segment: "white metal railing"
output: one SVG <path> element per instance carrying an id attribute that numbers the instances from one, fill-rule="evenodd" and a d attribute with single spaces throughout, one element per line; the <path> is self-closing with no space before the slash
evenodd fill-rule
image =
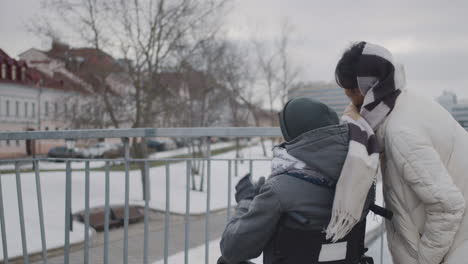
<path id="1" fill-rule="evenodd" d="M 171 177 L 171 163 L 176 161 L 185 163 L 185 198 L 184 231 L 185 235 L 184 254 L 184 263 L 189 264 L 189 245 L 191 189 L 190 185 L 193 161 L 205 161 L 207 166 L 206 185 L 205 242 L 205 263 L 209 264 L 209 248 L 210 238 L 209 234 L 211 203 L 211 161 L 226 162 L 228 182 L 227 191 L 227 216 L 229 220 L 231 209 L 232 183 L 232 170 L 234 166 L 234 175 L 238 175 L 238 162 L 248 161 L 249 172 L 253 173 L 253 162 L 258 161 L 266 161 L 270 159 L 240 158 L 212 158 L 210 140 L 207 140 L 207 156 L 199 158 L 154 158 L 138 159 L 130 157 L 129 139 L 139 137 L 172 137 L 199 138 L 222 137 L 242 138 L 259 137 L 281 137 L 280 129 L 276 127 L 215 127 L 213 128 L 151 128 L 51 131 L 0 132 L 0 141 L 9 140 L 77 139 L 106 138 L 121 138 L 124 145 L 124 157 L 114 159 L 98 159 L 104 162 L 104 213 L 104 230 L 103 263 L 109 263 L 110 181 L 111 168 L 112 162 L 119 162 L 124 164 L 125 177 L 124 196 L 124 214 L 123 263 L 129 263 L 128 229 L 129 225 L 129 190 L 130 165 L 134 163 L 143 163 L 145 188 L 144 193 L 144 250 L 143 263 L 149 263 L 149 209 L 150 191 L 149 176 L 150 162 L 155 161 L 163 162 L 165 173 L 165 199 L 163 257 L 164 263 L 168 264 L 169 250 L 169 226 L 171 222 L 171 203 L 170 199 Z M 25 224 L 20 163 L 32 162 L 36 185 L 37 201 L 37 207 L 39 220 L 43 263 L 48 263 L 48 251 L 46 243 L 46 232 L 44 220 L 43 201 L 41 190 L 41 173 L 39 161 L 55 161 L 60 160 L 65 162 L 65 197 L 64 206 L 65 210 L 64 221 L 64 263 L 70 263 L 70 234 L 72 219 L 72 163 L 77 162 L 84 162 L 85 191 L 84 212 L 84 238 L 83 257 L 84 263 L 89 263 L 89 254 L 90 242 L 89 234 L 90 220 L 90 162 L 96 159 L 54 158 L 31 157 L 32 158 L 0 160 L 0 164 L 5 163 L 13 163 L 17 198 L 23 263 L 29 263 L 28 240 L 25 230 Z M 3 263 L 9 263 L 8 256 L 7 236 L 5 223 L 4 198 L 2 191 L 2 175 L 0 171 L 0 227 L 3 251 Z M 381 245 L 381 259 L 383 244 Z"/>
<path id="2" fill-rule="evenodd" d="M 278 127 L 227 127 L 221 128 L 215 127 L 213 128 L 147 128 L 125 129 L 84 130 L 52 131 L 0 132 L 0 140 L 86 139 L 93 138 L 121 138 L 124 145 L 124 157 L 115 159 L 98 159 L 105 162 L 105 205 L 103 263 L 109 263 L 109 223 L 110 212 L 109 187 L 111 162 L 124 162 L 125 174 L 124 228 L 123 262 L 128 264 L 129 191 L 129 172 L 131 163 L 143 163 L 145 172 L 144 210 L 144 264 L 149 263 L 148 229 L 149 213 L 149 163 L 156 160 L 164 162 L 166 174 L 166 194 L 164 234 L 164 263 L 168 264 L 169 244 L 170 204 L 170 171 L 171 161 L 186 162 L 186 189 L 185 198 L 186 202 L 185 219 L 185 264 L 189 263 L 188 254 L 189 250 L 190 212 L 190 181 L 192 170 L 192 161 L 197 160 L 206 161 L 207 167 L 206 211 L 205 220 L 205 263 L 208 263 L 209 249 L 209 242 L 211 179 L 211 161 L 225 161 L 228 169 L 227 212 L 229 219 L 231 208 L 232 173 L 231 169 L 234 161 L 236 171 L 238 161 L 249 161 L 249 171 L 253 172 L 253 161 L 267 159 L 215 159 L 211 158 L 210 140 L 207 140 L 208 155 L 202 158 L 160 159 L 136 159 L 130 157 L 129 138 L 142 137 L 178 137 L 195 138 L 228 137 L 238 138 L 253 137 L 273 137 L 282 136 Z M 60 160 L 65 162 L 65 202 L 64 259 L 64 263 L 70 263 L 70 234 L 72 219 L 72 163 L 80 161 L 85 163 L 85 173 L 84 248 L 83 252 L 84 263 L 89 263 L 89 237 L 90 215 L 90 159 L 60 158 L 46 158 L 35 157 L 31 158 L 0 160 L 0 163 L 13 163 L 16 180 L 16 190 L 18 202 L 19 223 L 21 232 L 22 252 L 23 263 L 29 263 L 29 255 L 25 227 L 20 162 L 32 162 L 36 181 L 37 205 L 39 220 L 43 263 L 48 263 L 48 255 L 46 241 L 46 231 L 44 227 L 44 221 L 43 202 L 41 190 L 41 171 L 39 167 L 39 161 L 50 160 Z M 0 173 L 0 223 L 3 251 L 3 263 L 8 263 L 8 251 L 2 188 L 2 178 Z"/>

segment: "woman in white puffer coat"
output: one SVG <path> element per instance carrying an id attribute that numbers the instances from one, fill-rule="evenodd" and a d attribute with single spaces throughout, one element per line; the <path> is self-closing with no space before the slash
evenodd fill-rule
<path id="1" fill-rule="evenodd" d="M 468 134 L 449 113 L 434 101 L 424 99 L 416 94 L 404 89 L 404 75 L 399 67 L 395 67 L 391 77 L 394 84 L 392 95 L 397 98 L 390 104 L 384 105 L 386 112 L 380 124 L 373 126 L 378 144 L 381 149 L 381 167 L 383 179 L 383 190 L 386 207 L 395 213 L 393 219 L 386 222 L 388 243 L 394 264 L 461 264 L 468 263 L 468 218 L 465 214 L 465 201 L 468 196 Z M 347 109 L 345 115 L 353 116 L 360 115 L 369 122 L 364 108 L 368 107 L 369 97 L 373 98 L 378 96 L 370 90 L 362 89 L 360 81 L 369 82 L 372 72 L 362 75 L 362 63 L 372 63 L 372 55 L 395 66 L 393 59 L 389 51 L 379 46 L 361 42 L 352 46 L 343 56 L 337 66 L 336 75 L 337 80 L 353 103 Z M 379 76 L 374 86 L 383 81 Z M 377 108 L 375 103 L 372 107 Z"/>

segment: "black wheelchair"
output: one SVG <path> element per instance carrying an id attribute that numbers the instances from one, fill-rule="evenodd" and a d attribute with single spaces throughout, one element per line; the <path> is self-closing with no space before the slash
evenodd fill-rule
<path id="1" fill-rule="evenodd" d="M 326 239 L 324 231 L 297 229 L 286 226 L 285 221 L 292 220 L 304 226 L 308 225 L 308 220 L 296 212 L 291 212 L 284 215 L 273 238 L 269 243 L 274 243 L 269 246 L 271 252 L 263 251 L 263 263 L 266 264 L 374 264 L 372 257 L 366 256 L 367 249 L 364 244 L 365 240 L 366 224 L 366 218 L 358 223 L 346 237 L 334 243 Z M 374 204 L 368 208 L 374 213 L 390 220 L 393 215 L 391 211 Z M 253 262 L 247 261 L 239 263 L 228 263 L 221 257 L 216 264 L 254 264 Z"/>

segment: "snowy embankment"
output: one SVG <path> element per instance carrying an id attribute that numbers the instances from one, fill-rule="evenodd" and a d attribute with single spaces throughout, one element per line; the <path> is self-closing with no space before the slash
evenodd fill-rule
<path id="1" fill-rule="evenodd" d="M 167 158 L 176 156 L 189 154 L 187 147 L 172 150 L 152 153 L 149 157 L 150 159 L 159 158 Z M 43 161 L 39 161 L 39 167 L 43 170 L 65 170 L 66 166 L 65 162 Z M 233 146 L 236 144 L 233 142 L 222 142 L 211 145 L 212 150 L 215 150 Z M 105 167 L 105 161 L 93 160 L 95 161 L 90 161 L 90 168 L 101 168 Z M 5 171 L 11 171 L 15 170 L 15 164 L 0 164 L 0 172 Z M 72 169 L 85 169 L 85 162 L 73 162 L 71 165 Z M 24 163 L 19 165 L 20 169 L 32 169 L 32 163 Z"/>
<path id="2" fill-rule="evenodd" d="M 65 197 L 65 171 L 48 171 L 41 173 L 41 181 L 47 249 L 62 248 L 64 243 Z M 22 255 L 16 181 L 14 174 L 1 174 L 8 252 L 9 258 Z M 21 178 L 28 253 L 32 254 L 41 251 L 41 241 L 37 202 L 36 184 L 34 172 L 21 173 Z M 228 161 L 211 161 L 211 210 L 217 210 L 227 207 L 228 167 Z M 175 213 L 185 213 L 186 164 L 183 162 L 170 165 L 170 212 Z M 165 210 L 166 181 L 165 166 L 150 168 L 150 185 L 151 195 L 150 208 L 156 210 Z M 103 207 L 105 199 L 105 171 L 90 171 L 90 207 Z M 85 171 L 73 171 L 72 176 L 72 212 L 78 212 L 84 209 L 85 195 Z M 125 171 L 112 171 L 110 175 L 110 205 L 124 205 Z M 137 205 L 144 205 L 141 199 L 142 193 L 140 171 L 134 170 L 129 172 L 130 184 L 130 204 Z M 190 214 L 200 214 L 206 212 L 206 192 L 190 191 Z M 81 243 L 84 239 L 84 225 L 78 222 L 74 222 L 70 238 L 71 243 Z M 267 176 L 270 170 L 269 161 L 255 161 L 253 165 L 254 177 Z M 243 149 L 243 158 L 262 158 L 262 148 L 258 145 Z M 238 163 L 238 175 L 243 175 L 249 171 L 249 162 Z M 235 157 L 235 151 L 232 151 L 213 157 L 231 159 Z M 158 153 L 157 159 L 182 154 L 177 152 L 182 150 L 177 150 L 169 154 Z M 214 144 L 212 150 L 228 146 L 233 143 Z M 233 188 L 238 178 L 234 177 L 234 161 L 232 171 L 233 178 L 232 182 Z M 3 259 L 3 253 L 0 249 L 0 259 Z M 234 201 L 234 192 L 232 192 L 232 201 Z M 206 190 L 206 179 L 204 189 Z"/>

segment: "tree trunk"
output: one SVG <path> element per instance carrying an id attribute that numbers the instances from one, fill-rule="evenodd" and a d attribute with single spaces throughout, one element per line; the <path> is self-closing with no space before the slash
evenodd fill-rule
<path id="1" fill-rule="evenodd" d="M 201 176 L 199 188 L 199 191 L 202 192 L 204 191 L 204 186 L 205 168 L 205 162 L 204 160 L 200 160 L 201 164 L 200 176 Z M 199 145 L 199 152 L 201 155 L 201 157 L 205 157 L 205 153 L 203 149 L 203 144 L 205 140 L 200 140 Z"/>
<path id="2" fill-rule="evenodd" d="M 146 178 L 145 162 L 138 162 L 138 166 L 140 171 L 141 178 L 142 196 L 142 200 L 145 200 L 146 198 L 151 199 L 150 190 L 149 174 Z M 133 157 L 139 159 L 143 159 L 147 158 L 146 139 L 147 138 L 141 138 L 141 142 L 137 142 L 137 138 L 133 139 L 132 147 Z M 146 187 L 148 183 L 148 194 L 146 194 Z M 148 182 L 146 182 L 146 179 L 148 179 Z"/>

